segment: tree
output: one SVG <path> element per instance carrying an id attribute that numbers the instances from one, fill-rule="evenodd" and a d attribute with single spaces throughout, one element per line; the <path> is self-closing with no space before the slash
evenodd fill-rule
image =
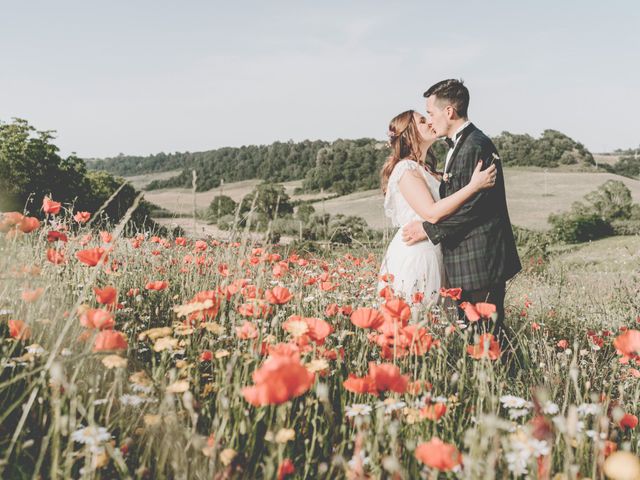
<path id="1" fill-rule="evenodd" d="M 261 183 L 254 190 L 243 198 L 240 205 L 240 214 L 246 217 L 250 213 L 254 215 L 254 224 L 260 224 L 264 229 L 269 221 L 277 217 L 290 216 L 293 212 L 293 207 L 290 202 L 290 198 L 281 184 Z"/>
<path id="2" fill-rule="evenodd" d="M 16 119 L 11 123 L 0 123 L 0 210 L 22 210 L 31 195 L 32 204 L 28 208 L 33 215 L 40 207 L 43 196 L 51 194 L 59 201 L 70 202 L 77 198 L 85 198 L 89 188 L 85 175 L 86 169 L 84 162 L 74 155 L 64 158 L 58 156 L 58 148 L 51 142 L 54 138 L 52 131 L 38 131 L 22 119 Z"/>
<path id="3" fill-rule="evenodd" d="M 231 197 L 224 195 L 218 195 L 213 198 L 208 208 L 207 213 L 207 218 L 215 222 L 219 218 L 226 215 L 234 214 L 237 208 L 237 204 Z"/>

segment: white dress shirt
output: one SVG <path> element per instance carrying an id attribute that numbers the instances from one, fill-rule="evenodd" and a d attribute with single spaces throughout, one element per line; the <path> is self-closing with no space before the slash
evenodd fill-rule
<path id="1" fill-rule="evenodd" d="M 460 136 L 460 133 L 472 122 L 468 121 L 467 120 L 464 124 L 459 127 L 453 135 L 453 143 L 454 141 L 453 147 L 451 147 L 447 153 L 445 162 L 445 166 L 444 171 L 446 172 L 450 160 L 453 154 L 455 148 Z"/>

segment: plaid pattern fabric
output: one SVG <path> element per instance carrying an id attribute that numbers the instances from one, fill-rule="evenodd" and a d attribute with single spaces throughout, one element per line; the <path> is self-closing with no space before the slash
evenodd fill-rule
<path id="1" fill-rule="evenodd" d="M 521 266 L 507 209 L 503 172 L 500 161 L 491 159 L 497 151 L 491 140 L 471 123 L 462 133 L 448 166 L 447 181 L 441 182 L 440 193 L 442 198 L 449 196 L 468 184 L 478 161 L 482 160 L 486 168 L 490 162 L 496 163 L 497 171 L 496 183 L 493 188 L 480 192 L 467 202 L 453 215 L 436 224 L 424 222 L 423 226 L 431 241 L 442 245 L 447 281 L 451 287 L 459 287 L 465 290 L 481 290 L 511 278 L 521 270 Z"/>

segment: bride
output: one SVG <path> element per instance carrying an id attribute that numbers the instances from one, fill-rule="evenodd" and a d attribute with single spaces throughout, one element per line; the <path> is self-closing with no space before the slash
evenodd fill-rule
<path id="1" fill-rule="evenodd" d="M 495 164 L 481 172 L 482 163 L 478 163 L 469 184 L 451 196 L 441 199 L 439 194 L 440 176 L 436 171 L 436 159 L 430 148 L 437 139 L 434 132 L 424 116 L 411 109 L 398 115 L 390 121 L 388 134 L 390 139 L 391 154 L 381 169 L 381 184 L 384 195 L 384 211 L 394 227 L 401 227 L 407 223 L 416 220 L 436 223 L 457 211 L 463 204 L 481 190 L 491 188 L 495 183 Z M 399 228 L 390 243 L 381 264 L 378 288 L 379 292 L 386 287 L 390 287 L 395 295 L 401 296 L 408 302 L 413 301 L 427 303 L 437 300 L 439 290 L 445 283 L 445 274 L 441 248 L 427 240 L 411 245 L 404 244 Z"/>

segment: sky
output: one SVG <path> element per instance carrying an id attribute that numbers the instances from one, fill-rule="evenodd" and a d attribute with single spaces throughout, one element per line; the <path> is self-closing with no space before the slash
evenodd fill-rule
<path id="1" fill-rule="evenodd" d="M 424 112 L 423 92 L 433 83 L 446 78 L 463 78 L 471 93 L 470 119 L 490 136 L 506 131 L 537 136 L 546 129 L 558 129 L 597 153 L 640 146 L 640 130 L 635 119 L 640 106 L 640 4 L 637 0 L 473 1 L 304 0 L 218 1 L 112 0 L 108 2 L 0 0 L 0 122 L 23 117 L 39 130 L 55 130 L 62 155 L 74 152 L 82 158 L 207 150 L 220 147 L 293 140 L 373 137 L 384 140 L 390 118 L 410 107 Z"/>

